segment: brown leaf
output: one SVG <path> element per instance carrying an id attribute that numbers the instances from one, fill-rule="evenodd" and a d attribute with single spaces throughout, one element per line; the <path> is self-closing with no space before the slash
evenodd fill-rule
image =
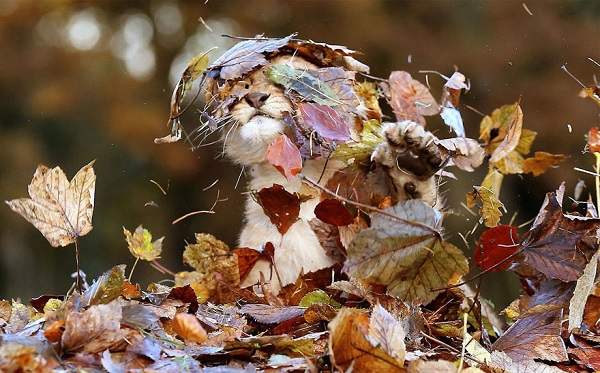
<path id="1" fill-rule="evenodd" d="M 339 200 L 335 199 L 325 199 L 316 206 L 314 211 L 317 218 L 326 223 L 331 224 L 337 226 L 345 226 L 354 223 L 354 218 L 348 210 Z"/>
<path id="2" fill-rule="evenodd" d="M 59 166 L 52 169 L 42 165 L 38 167 L 28 188 L 30 199 L 25 198 L 12 200 L 6 202 L 12 210 L 20 214 L 40 231 L 53 247 L 64 246 L 74 242 L 76 238 L 87 234 L 92 228 L 92 219 L 94 204 L 95 182 L 96 178 L 93 167 L 94 161 L 80 169 L 70 182 Z"/>
<path id="3" fill-rule="evenodd" d="M 596 231 L 600 223 L 600 219 L 566 215 L 562 212 L 562 202 L 564 191 L 564 184 L 555 192 L 547 193 L 546 198 L 539 213 L 530 230 L 525 234 L 521 245 L 523 246 L 526 264 L 541 272 L 550 278 L 556 278 L 566 282 L 575 281 L 581 276 L 586 265 L 598 246 L 585 241 L 587 240 L 596 241 Z"/>
<path id="4" fill-rule="evenodd" d="M 264 212 L 282 235 L 286 233 L 291 226 L 297 221 L 300 210 L 300 205 L 304 200 L 296 193 L 292 194 L 287 191 L 279 184 L 273 184 L 272 187 L 262 189 L 256 194 L 257 202 L 262 208 Z"/>
<path id="5" fill-rule="evenodd" d="M 329 323 L 328 327 L 330 332 L 329 345 L 329 350 L 331 354 L 331 360 L 334 366 L 339 370 L 345 372 L 352 366 L 353 371 L 362 372 L 406 372 L 403 365 L 387 354 L 382 348 L 373 346 L 367 337 L 369 331 L 370 319 L 365 313 L 355 309 L 347 308 L 342 308 L 334 319 Z"/>
<path id="6" fill-rule="evenodd" d="M 517 320 L 492 346 L 492 350 L 505 352 L 514 362 L 518 362 L 536 359 L 547 360 L 557 362 L 567 361 L 568 359 L 564 342 L 561 337 L 562 309 L 557 309 Z"/>
<path id="7" fill-rule="evenodd" d="M 596 346 L 594 347 L 570 348 L 567 351 L 569 355 L 574 355 L 577 363 L 593 370 L 594 371 L 600 371 L 600 348 Z"/>
<path id="8" fill-rule="evenodd" d="M 336 111 L 331 107 L 317 103 L 300 103 L 298 106 L 299 113 L 305 123 L 314 130 L 322 137 L 328 140 L 347 141 L 350 137 L 350 129 L 344 118 Z"/>
<path id="9" fill-rule="evenodd" d="M 238 265 L 240 280 L 243 281 L 260 257 L 265 256 L 261 252 L 255 249 L 249 248 L 237 248 L 231 251 L 236 254 L 238 259 Z"/>
<path id="10" fill-rule="evenodd" d="M 173 319 L 171 324 L 173 331 L 187 343 L 202 343 L 206 341 L 208 336 L 207 332 L 205 330 L 200 323 L 198 319 L 195 315 L 186 313 L 178 313 Z"/>
<path id="11" fill-rule="evenodd" d="M 534 176 L 538 176 L 546 172 L 550 168 L 554 168 L 558 165 L 566 160 L 567 156 L 560 154 L 556 155 L 541 151 L 537 151 L 539 152 L 535 152 L 534 157 L 525 159 L 523 166 L 523 172 L 528 173 L 533 173 Z"/>
<path id="12" fill-rule="evenodd" d="M 296 174 L 302 170 L 302 158 L 299 150 L 290 140 L 285 134 L 281 134 L 267 149 L 265 159 L 274 166 L 276 167 L 279 172 L 285 176 L 288 181 L 292 180 Z"/>
<path id="13" fill-rule="evenodd" d="M 410 120 L 424 125 L 425 121 L 424 116 L 435 115 L 439 113 L 440 109 L 438 104 L 425 85 L 413 79 L 409 73 L 404 71 L 393 71 L 389 77 L 390 103 L 396 117 L 396 121 L 401 121 Z"/>
<path id="14" fill-rule="evenodd" d="M 568 331 L 570 332 L 576 328 L 581 328 L 581 324 L 583 320 L 585 308 L 589 297 L 593 290 L 597 272 L 600 250 L 598 250 L 592 257 L 589 262 L 585 267 L 581 276 L 578 280 L 569 305 L 569 318 Z"/>
<path id="15" fill-rule="evenodd" d="M 591 153 L 595 153 L 600 152 L 600 134 L 598 128 L 599 127 L 592 127 L 589 132 L 588 135 L 588 139 L 587 144 L 588 148 Z"/>

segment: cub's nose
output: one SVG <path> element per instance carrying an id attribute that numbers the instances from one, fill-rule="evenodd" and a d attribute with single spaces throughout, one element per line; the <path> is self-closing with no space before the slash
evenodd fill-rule
<path id="1" fill-rule="evenodd" d="M 259 92 L 256 92 L 246 95 L 245 99 L 248 104 L 253 107 L 257 109 L 259 109 L 263 106 L 270 95 L 268 94 L 263 93 Z"/>

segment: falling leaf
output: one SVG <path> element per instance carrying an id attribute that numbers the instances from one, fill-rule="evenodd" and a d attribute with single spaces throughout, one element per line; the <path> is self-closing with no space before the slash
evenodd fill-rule
<path id="1" fill-rule="evenodd" d="M 426 86 L 411 77 L 410 73 L 403 71 L 393 71 L 389 78 L 390 104 L 396 117 L 396 121 L 401 121 L 410 120 L 421 124 L 425 124 L 425 120 L 423 116 L 435 115 L 439 113 L 440 109 L 438 104 L 431 94 Z"/>
<path id="2" fill-rule="evenodd" d="M 586 303 L 593 289 L 597 271 L 600 249 L 592 257 L 589 262 L 585 267 L 581 276 L 578 280 L 569 305 L 569 318 L 568 331 L 571 332 L 576 328 L 580 328 L 583 320 Z"/>
<path id="3" fill-rule="evenodd" d="M 483 270 L 498 271 L 508 268 L 512 261 L 507 259 L 516 252 L 518 244 L 518 237 L 515 226 L 500 225 L 487 230 L 480 236 L 473 258 L 475 263 Z"/>
<path id="4" fill-rule="evenodd" d="M 549 168 L 553 168 L 566 160 L 567 156 L 560 154 L 556 155 L 541 151 L 537 151 L 539 152 L 535 152 L 534 157 L 525 159 L 523 166 L 523 172 L 528 173 L 533 173 L 534 176 L 538 176 L 546 172 Z"/>
<path id="5" fill-rule="evenodd" d="M 292 180 L 296 174 L 302 170 L 302 158 L 298 149 L 285 134 L 281 134 L 267 149 L 265 159 L 270 163 L 277 168 L 277 170 L 285 176 L 288 181 Z"/>
<path id="6" fill-rule="evenodd" d="M 98 304 L 107 304 L 118 298 L 123 293 L 125 278 L 125 265 L 117 265 L 104 273 L 84 292 L 80 301 L 82 307 Z"/>
<path id="7" fill-rule="evenodd" d="M 300 210 L 300 205 L 304 200 L 296 193 L 292 194 L 287 191 L 279 184 L 275 184 L 271 187 L 262 189 L 256 194 L 257 201 L 262 208 L 264 212 L 282 235 L 286 233 L 291 226 L 297 221 Z"/>
<path id="8" fill-rule="evenodd" d="M 502 335 L 492 346 L 492 350 L 505 352 L 514 362 L 518 362 L 536 359 L 558 362 L 567 361 L 568 359 L 564 342 L 561 337 L 562 309 L 554 310 L 523 318 L 518 320 L 507 330 Z"/>
<path id="9" fill-rule="evenodd" d="M 332 155 L 332 158 L 342 160 L 355 168 L 359 167 L 363 167 L 371 164 L 371 156 L 376 146 L 386 140 L 382 135 L 380 130 L 381 126 L 380 122 L 374 120 L 363 122 L 363 128 L 360 134 L 360 142 L 349 141 L 344 144 L 337 147 Z"/>
<path id="10" fill-rule="evenodd" d="M 460 112 L 456 109 L 452 107 L 442 107 L 440 115 L 444 121 L 445 124 L 451 128 L 455 132 L 457 136 L 462 137 L 466 136 L 462 119 Z"/>
<path id="11" fill-rule="evenodd" d="M 523 246 L 526 264 L 541 272 L 550 278 L 556 278 L 566 282 L 578 280 L 591 257 L 596 251 L 597 245 L 590 242 L 596 242 L 597 230 L 600 223 L 600 219 L 566 215 L 562 212 L 562 201 L 564 193 L 564 182 L 558 190 L 547 194 L 542 206 L 530 230 L 524 235 L 521 245 Z"/>
<path id="12" fill-rule="evenodd" d="M 441 217 L 438 212 L 421 200 L 411 200 L 383 210 L 402 219 L 394 219 L 388 216 L 376 213 L 371 215 L 371 228 L 361 230 L 348 247 L 346 260 L 343 271 L 354 277 L 378 284 L 387 285 L 387 293 L 406 301 L 418 299 L 424 304 L 431 302 L 440 292 L 432 292 L 431 289 L 447 286 L 454 277 L 464 275 L 468 270 L 468 263 L 461 251 L 453 245 L 443 241 L 438 230 Z"/>
<path id="13" fill-rule="evenodd" d="M 350 137 L 350 131 L 348 125 L 343 117 L 330 107 L 316 103 L 300 103 L 298 106 L 299 113 L 305 123 L 316 131 L 323 138 L 334 141 L 347 141 Z"/>
<path id="14" fill-rule="evenodd" d="M 151 261 L 159 258 L 162 250 L 162 243 L 164 236 L 152 242 L 152 237 L 151 233 L 140 225 L 136 229 L 133 234 L 123 227 L 123 231 L 126 237 L 126 241 L 128 244 L 128 248 L 134 257 L 147 261 Z"/>
<path id="15" fill-rule="evenodd" d="M 206 330 L 202 326 L 196 316 L 192 314 L 182 313 L 178 313 L 173 319 L 171 324 L 173 331 L 187 343 L 202 343 L 206 341 L 208 337 Z"/>
<path id="16" fill-rule="evenodd" d="M 589 132 L 588 135 L 588 139 L 587 144 L 588 148 L 591 153 L 600 153 L 600 133 L 598 129 L 598 127 L 592 127 Z"/>
<path id="17" fill-rule="evenodd" d="M 349 370 L 360 372 L 406 372 L 403 365 L 387 354 L 382 348 L 374 346 L 368 339 L 370 321 L 368 316 L 360 310 L 348 308 L 342 308 L 334 319 L 330 322 L 328 326 L 330 334 L 329 343 L 329 348 L 332 364 L 340 371 L 345 372 Z"/>
<path id="18" fill-rule="evenodd" d="M 495 196 L 499 196 L 504 176 L 504 174 L 500 172 L 494 167 L 489 167 L 487 174 L 482 182 L 481 187 L 486 188 L 492 191 Z"/>
<path id="19" fill-rule="evenodd" d="M 600 85 L 596 85 L 594 86 L 586 87 L 579 92 L 578 96 L 584 98 L 589 98 L 593 100 L 594 102 L 600 106 Z"/>
<path id="20" fill-rule="evenodd" d="M 497 226 L 502 215 L 501 209 L 505 210 L 503 203 L 498 198 L 491 189 L 481 186 L 473 186 L 473 191 L 468 193 L 467 194 L 467 206 L 471 208 L 476 205 L 476 199 L 478 198 L 482 201 L 482 205 L 479 211 L 479 214 L 485 225 L 490 228 Z"/>
<path id="21" fill-rule="evenodd" d="M 339 98 L 329 85 L 309 73 L 305 70 L 300 69 L 296 69 L 286 65 L 269 65 L 264 72 L 267 77 L 274 83 L 282 85 L 287 89 L 293 90 L 302 96 L 307 101 L 312 101 L 321 104 L 331 106 L 335 106 L 341 103 Z"/>
<path id="22" fill-rule="evenodd" d="M 24 198 L 6 201 L 10 208 L 22 216 L 32 224 L 40 231 L 53 247 L 64 246 L 74 242 L 78 237 L 86 235 L 92 228 L 92 218 L 94 205 L 95 183 L 96 178 L 93 168 L 94 160 L 87 165 L 80 169 L 70 182 L 60 167 L 56 167 L 52 169 L 42 165 L 38 167 L 28 188 L 30 199 Z"/>
<path id="23" fill-rule="evenodd" d="M 354 218 L 348 210 L 339 200 L 335 199 L 324 199 L 316 206 L 314 211 L 317 218 L 326 223 L 331 224 L 337 226 L 345 226 L 354 223 Z"/>
<path id="24" fill-rule="evenodd" d="M 286 37 L 273 39 L 258 37 L 253 39 L 242 41 L 231 48 L 209 66 L 208 70 L 214 71 L 219 71 L 220 78 L 224 80 L 231 80 L 238 79 L 258 66 L 263 66 L 269 63 L 264 54 L 276 51 L 287 44 L 294 35 L 290 35 Z"/>
<path id="25" fill-rule="evenodd" d="M 508 127 L 508 130 L 506 135 L 500 144 L 496 147 L 494 151 L 491 155 L 490 162 L 496 162 L 503 158 L 515 149 L 520 140 L 522 128 L 523 118 L 523 114 L 519 104 L 515 104 L 514 114 L 510 117 L 511 121 Z"/>
<path id="26" fill-rule="evenodd" d="M 451 157 L 454 164 L 462 170 L 471 172 L 482 164 L 486 153 L 476 140 L 468 138 L 460 137 L 462 138 L 438 139 L 433 140 L 443 154 L 447 154 Z"/>

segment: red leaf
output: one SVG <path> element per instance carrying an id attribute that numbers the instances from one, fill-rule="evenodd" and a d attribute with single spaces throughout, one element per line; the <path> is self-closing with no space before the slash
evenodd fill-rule
<path id="1" fill-rule="evenodd" d="M 282 235 L 286 233 L 291 226 L 298 218 L 300 210 L 300 204 L 304 201 L 298 196 L 297 192 L 293 194 L 286 191 L 281 185 L 275 184 L 269 188 L 264 188 L 259 191 L 257 195 L 257 201 L 262 208 L 264 212 Z"/>
<path id="2" fill-rule="evenodd" d="M 302 170 L 302 160 L 301 155 L 298 149 L 285 134 L 281 134 L 267 149 L 266 160 L 274 166 L 286 177 L 288 181 L 291 181 L 296 174 Z"/>
<path id="3" fill-rule="evenodd" d="M 302 103 L 298 105 L 300 114 L 305 123 L 317 131 L 320 136 L 326 139 L 336 141 L 334 140 L 347 141 L 350 137 L 350 131 L 344 118 L 333 109 L 328 106 L 316 103 Z"/>
<path id="4" fill-rule="evenodd" d="M 350 224 L 354 222 L 354 218 L 348 210 L 339 200 L 333 199 L 325 199 L 316 206 L 314 211 L 317 218 L 326 223 L 338 226 L 345 226 Z"/>
<path id="5" fill-rule="evenodd" d="M 480 236 L 477 247 L 474 254 L 474 261 L 482 270 L 498 271 L 506 269 L 513 261 L 505 259 L 515 253 L 518 241 L 518 235 L 514 226 L 500 225 L 486 231 Z M 503 263 L 491 269 L 490 268 L 502 262 Z"/>

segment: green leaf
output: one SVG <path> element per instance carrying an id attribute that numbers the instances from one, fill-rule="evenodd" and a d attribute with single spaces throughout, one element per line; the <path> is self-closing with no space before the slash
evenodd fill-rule
<path id="1" fill-rule="evenodd" d="M 313 101 L 324 105 L 333 106 L 341 104 L 341 101 L 332 88 L 323 81 L 315 77 L 305 70 L 295 69 L 286 65 L 269 65 L 264 71 L 267 77 L 274 83 L 282 85 L 287 89 L 293 90 L 302 95 L 305 101 Z"/>
<path id="2" fill-rule="evenodd" d="M 300 307 L 309 307 L 315 304 L 324 304 L 334 306 L 332 307 L 340 308 L 341 306 L 339 303 L 329 297 L 329 295 L 324 291 L 319 289 L 306 294 L 301 300 L 299 304 Z"/>

